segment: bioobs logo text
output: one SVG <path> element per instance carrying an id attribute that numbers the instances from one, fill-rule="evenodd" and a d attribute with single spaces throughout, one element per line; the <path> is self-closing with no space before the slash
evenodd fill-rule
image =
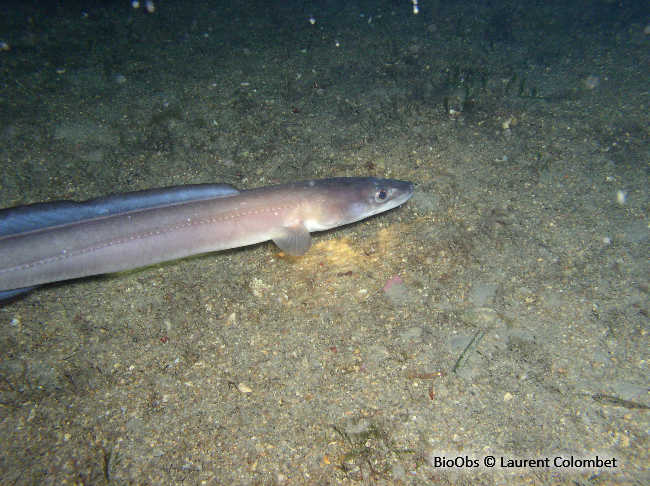
<path id="1" fill-rule="evenodd" d="M 435 468 L 476 468 L 480 466 L 480 461 L 465 455 L 466 456 L 461 456 L 450 458 L 442 456 L 431 456 L 430 459 L 431 465 Z"/>
<path id="2" fill-rule="evenodd" d="M 538 468 L 553 469 L 614 469 L 619 467 L 619 458 L 596 455 L 591 457 L 553 455 L 531 458 L 520 458 L 505 456 L 485 455 L 478 458 L 467 455 L 454 456 L 431 453 L 429 457 L 429 464 L 435 468 L 460 469 L 477 468 L 482 466 L 487 468 L 520 469 L 533 469 Z"/>

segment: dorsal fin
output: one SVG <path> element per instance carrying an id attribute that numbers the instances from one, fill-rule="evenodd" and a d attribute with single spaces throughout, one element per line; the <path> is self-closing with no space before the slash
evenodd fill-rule
<path id="1" fill-rule="evenodd" d="M 213 198 L 227 197 L 236 195 L 242 192 L 229 184 L 195 184 L 189 185 L 175 186 L 111 195 L 80 202 L 72 201 L 63 201 L 40 203 L 20 206 L 0 211 L 0 237 L 4 237 L 97 218 L 123 213 L 148 209 L 156 207 Z"/>

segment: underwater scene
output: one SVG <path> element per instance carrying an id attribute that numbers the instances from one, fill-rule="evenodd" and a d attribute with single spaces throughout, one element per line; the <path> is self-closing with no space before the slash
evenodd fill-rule
<path id="1" fill-rule="evenodd" d="M 650 3 L 645 0 L 492 1 L 488 0 L 27 1 L 7 0 L 0 18 L 0 239 L 0 357 L 0 483 L 8 485 L 542 485 L 650 484 Z"/>

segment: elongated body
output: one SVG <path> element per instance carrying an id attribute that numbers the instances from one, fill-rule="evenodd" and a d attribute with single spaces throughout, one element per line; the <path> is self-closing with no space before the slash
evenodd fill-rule
<path id="1" fill-rule="evenodd" d="M 369 178 L 335 178 L 292 183 L 240 191 L 230 185 L 216 184 L 176 187 L 111 196 L 78 203 L 72 202 L 44 203 L 0 211 L 0 300 L 13 295 L 16 289 L 27 290 L 40 284 L 126 270 L 203 253 L 227 249 L 272 240 L 287 253 L 299 255 L 310 249 L 310 232 L 325 230 L 353 222 L 400 205 L 412 196 L 412 186 L 410 182 Z"/>

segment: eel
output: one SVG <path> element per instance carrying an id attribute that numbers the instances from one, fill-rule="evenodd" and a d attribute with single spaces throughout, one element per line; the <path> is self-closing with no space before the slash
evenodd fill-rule
<path id="1" fill-rule="evenodd" d="M 311 233 L 349 224 L 401 205 L 413 195 L 412 182 L 366 177 L 349 177 L 306 181 L 242 190 L 227 184 L 202 184 L 179 186 L 112 195 L 80 202 L 66 201 L 39 203 L 0 210 L 0 303 L 23 295 L 43 284 L 129 270 L 199 254 L 246 246 L 271 240 L 283 251 L 292 255 L 302 255 L 311 247 Z"/>

